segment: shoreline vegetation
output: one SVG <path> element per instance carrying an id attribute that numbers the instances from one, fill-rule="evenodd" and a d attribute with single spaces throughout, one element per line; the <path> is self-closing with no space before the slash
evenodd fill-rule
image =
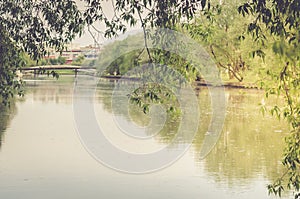
<path id="1" fill-rule="evenodd" d="M 193 87 L 204 86 L 213 86 L 218 87 L 222 86 L 226 88 L 246 89 L 256 89 L 261 90 L 257 84 L 258 83 L 246 82 L 224 81 L 222 85 L 213 85 L 212 83 L 206 82 L 203 80 L 196 80 L 191 83 Z M 129 77 L 117 75 L 103 75 L 98 77 L 102 79 L 113 80 L 121 80 L 119 79 L 130 81 L 137 81 L 140 79 L 136 77 Z M 62 76 L 74 76 L 74 71 L 67 70 L 65 71 L 60 71 L 59 74 L 60 78 Z M 23 76 L 25 81 L 28 80 L 27 78 L 31 79 L 35 76 L 32 74 L 28 74 Z M 38 75 L 38 77 L 47 77 L 49 76 L 46 74 L 40 74 L 42 75 Z M 53 79 L 52 78 L 50 75 L 49 78 Z"/>
<path id="2" fill-rule="evenodd" d="M 203 80 L 197 80 L 192 83 L 193 86 L 214 86 L 219 87 L 217 86 L 222 86 L 230 88 L 250 89 L 261 89 L 255 84 L 257 83 L 245 82 L 225 81 L 223 81 L 223 85 L 213 85 L 212 83 L 206 82 Z M 108 75 L 104 75 L 99 78 L 101 78 L 115 80 L 121 79 L 121 78 L 125 80 L 137 81 L 138 79 L 139 78 L 129 77 L 120 76 Z"/>

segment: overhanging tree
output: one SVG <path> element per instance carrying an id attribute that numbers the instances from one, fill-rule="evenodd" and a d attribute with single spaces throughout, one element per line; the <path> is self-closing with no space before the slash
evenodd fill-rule
<path id="1" fill-rule="evenodd" d="M 269 192 L 281 196 L 282 191 L 286 188 L 294 190 L 295 198 L 300 197 L 299 193 L 300 185 L 300 112 L 300 26 L 300 0 L 252 0 L 239 7 L 239 12 L 244 15 L 248 14 L 252 14 L 255 18 L 253 22 L 249 24 L 248 29 L 253 35 L 255 39 L 263 44 L 268 42 L 266 34 L 272 35 L 275 39 L 273 43 L 273 52 L 279 57 L 279 61 L 272 71 L 271 69 L 266 73 L 272 78 L 272 83 L 266 84 L 266 95 L 272 94 L 283 95 L 285 99 L 285 106 L 275 106 L 271 111 L 272 114 L 276 114 L 279 118 L 284 118 L 288 121 L 292 128 L 290 135 L 286 139 L 286 148 L 284 152 L 284 158 L 282 162 L 287 171 L 272 184 L 268 186 Z"/>
<path id="2" fill-rule="evenodd" d="M 20 94 L 22 94 L 22 82 L 17 80 L 16 71 L 25 64 L 21 58 L 24 52 L 28 53 L 32 58 L 36 60 L 47 54 L 47 47 L 52 47 L 59 51 L 63 49 L 64 44 L 72 40 L 75 36 L 81 32 L 84 21 L 82 15 L 75 2 L 70 0 L 58 1 L 46 1 L 16 0 L 9 0 L 0 2 L 0 57 L 0 72 L 1 101 L 6 104 L 11 96 L 12 97 L 16 91 Z"/>
<path id="3" fill-rule="evenodd" d="M 24 94 L 22 92 L 21 86 L 22 82 L 18 80 L 16 80 L 16 72 L 18 68 L 22 63 L 21 60 L 21 54 L 19 50 L 15 48 L 14 44 L 10 41 L 6 31 L 0 28 L 0 101 L 6 105 L 9 103 L 9 99 L 13 96 L 16 90 L 17 90 L 18 94 L 20 95 Z"/>
<path id="4" fill-rule="evenodd" d="M 83 0 L 79 1 L 82 5 L 84 9 L 79 8 L 74 0 L 43 0 L 39 1 L 23 0 L 8 0 L 0 2 L 0 11 L 1 49 L 0 54 L 1 74 L 6 80 L 1 79 L 0 85 L 6 85 L 6 89 L 1 88 L 2 100 L 7 101 L 8 97 L 13 95 L 13 90 L 20 88 L 21 82 L 16 85 L 16 70 L 25 64 L 19 59 L 19 53 L 24 52 L 28 53 L 32 58 L 37 60 L 47 54 L 47 48 L 54 48 L 58 51 L 63 50 L 64 44 L 73 40 L 77 34 L 81 34 L 86 25 L 90 31 L 91 28 L 102 33 L 107 37 L 116 36 L 118 33 L 126 31 L 128 26 L 134 26 L 139 22 L 145 32 L 147 26 L 169 28 L 180 21 L 183 17 L 187 20 L 191 19 L 197 10 L 206 6 L 207 0 L 147 0 L 121 0 L 111 1 L 114 12 L 113 17 L 107 17 L 103 8 L 104 0 Z M 94 25 L 96 21 L 105 24 L 105 30 L 98 30 Z M 5 52 L 7 48 L 15 52 L 13 57 Z"/>

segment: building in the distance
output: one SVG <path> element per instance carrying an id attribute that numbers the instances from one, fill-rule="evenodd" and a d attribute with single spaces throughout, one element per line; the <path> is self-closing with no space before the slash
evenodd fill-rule
<path id="1" fill-rule="evenodd" d="M 100 52 L 100 48 L 91 45 L 83 47 L 82 48 L 79 44 L 75 44 L 71 43 L 71 44 L 66 45 L 65 50 L 61 52 L 63 53 L 57 52 L 53 49 L 50 49 L 48 55 L 43 58 L 48 59 L 56 59 L 60 56 L 66 59 L 66 64 L 72 64 L 72 62 L 76 60 L 79 56 L 84 56 L 85 59 L 89 59 L 89 60 L 97 58 Z"/>
<path id="2" fill-rule="evenodd" d="M 91 45 L 83 47 L 79 48 L 81 49 L 81 53 L 82 51 L 85 58 L 86 59 L 97 59 L 99 55 L 100 51 L 100 47 L 96 47 Z"/>

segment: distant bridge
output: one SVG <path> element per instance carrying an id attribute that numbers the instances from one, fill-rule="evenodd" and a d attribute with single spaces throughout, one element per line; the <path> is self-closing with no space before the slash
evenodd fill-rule
<path id="1" fill-rule="evenodd" d="M 42 66 L 37 66 L 22 68 L 21 67 L 20 72 L 25 71 L 33 71 L 35 76 L 41 73 L 40 72 L 40 71 L 59 70 L 74 70 L 75 76 L 76 77 L 79 70 L 96 70 L 96 67 L 90 67 L 71 65 L 46 65 Z"/>

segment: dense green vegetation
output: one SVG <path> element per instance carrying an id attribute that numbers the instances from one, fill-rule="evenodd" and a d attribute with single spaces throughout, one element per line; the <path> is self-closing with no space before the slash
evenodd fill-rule
<path id="1" fill-rule="evenodd" d="M 23 95 L 23 91 L 21 88 L 22 81 L 16 79 L 16 73 L 17 69 L 22 65 L 21 53 L 20 50 L 16 49 L 12 41 L 9 40 L 9 36 L 7 34 L 4 30 L 0 28 L 0 93 L 0 100 L 4 105 L 8 105 L 11 97 L 13 96 L 16 91 L 19 95 Z"/>
<path id="2" fill-rule="evenodd" d="M 124 75 L 134 67 L 144 65 L 152 68 L 154 63 L 164 64 L 172 67 L 190 81 L 201 78 L 201 71 L 196 71 L 194 65 L 186 59 L 166 50 L 148 49 L 147 28 L 168 28 L 188 34 L 207 50 L 218 66 L 219 72 L 226 81 L 253 82 L 266 91 L 266 98 L 270 95 L 276 95 L 284 100 L 284 105 L 275 105 L 270 109 L 262 103 L 262 110 L 267 111 L 281 119 L 285 119 L 291 126 L 291 133 L 286 139 L 287 146 L 284 153 L 283 163 L 287 171 L 272 184 L 268 186 L 270 192 L 280 195 L 284 189 L 294 189 L 296 197 L 300 187 L 300 177 L 299 173 L 300 159 L 300 47 L 300 4 L 299 0 L 253 0 L 241 2 L 233 0 L 221 1 L 191 0 L 178 0 L 148 1 L 136 0 L 130 1 L 118 0 L 114 1 L 114 15 L 109 18 L 104 11 L 101 0 L 82 0 L 85 9 L 79 9 L 74 1 L 70 0 L 42 1 L 44 2 L 25 0 L 9 0 L 0 3 L 0 99 L 5 105 L 15 93 L 23 95 L 22 82 L 17 77 L 17 69 L 27 64 L 34 64 L 28 59 L 27 54 L 34 60 L 38 60 L 47 54 L 47 47 L 54 48 L 58 51 L 62 51 L 65 43 L 70 42 L 77 34 L 81 34 L 84 26 L 86 26 L 104 34 L 105 37 L 112 37 L 126 31 L 129 26 L 136 26 L 140 24 L 144 33 L 138 38 L 129 37 L 125 42 L 117 42 L 108 46 L 115 54 L 111 55 L 114 59 L 112 63 L 107 55 L 102 55 L 101 64 L 108 66 L 105 72 L 109 74 Z M 135 102 L 142 105 L 143 109 L 147 109 L 149 102 L 147 98 L 164 89 L 158 87 L 145 87 L 144 93 L 155 93 L 150 95 L 142 95 L 145 99 L 140 98 Z M 132 45 L 136 42 L 145 44 L 142 49 L 129 51 L 124 55 L 118 56 L 119 51 Z M 163 43 L 171 39 L 158 32 L 155 39 L 149 41 L 156 43 Z M 104 31 L 97 30 L 93 24 L 100 21 L 105 25 Z M 167 78 L 163 71 L 157 70 L 156 72 Z M 51 60 L 54 64 L 65 60 Z M 185 46 L 177 45 L 178 51 Z M 78 59 L 78 63 L 82 63 L 82 59 Z M 168 92 L 162 92 L 165 97 Z M 150 98 L 158 101 L 162 99 Z M 100 73 L 104 72 L 99 67 Z M 148 103 L 139 103 L 143 101 Z"/>
<path id="3" fill-rule="evenodd" d="M 277 115 L 278 118 L 283 118 L 287 120 L 291 126 L 292 130 L 286 140 L 287 145 L 284 154 L 283 164 L 287 170 L 273 184 L 268 186 L 270 193 L 278 194 L 280 196 L 282 191 L 286 188 L 295 190 L 295 198 L 299 197 L 300 179 L 299 171 L 300 155 L 300 91 L 300 27 L 300 2 L 296 0 L 285 1 L 275 0 L 269 3 L 262 0 L 257 1 L 252 1 L 239 7 L 239 12 L 243 14 L 253 14 L 254 20 L 249 24 L 248 29 L 253 35 L 253 37 L 264 45 L 266 42 L 271 43 L 267 47 L 271 47 L 275 58 L 278 60 L 271 69 L 267 70 L 265 77 L 268 81 L 263 81 L 262 85 L 266 91 L 266 95 L 275 94 L 284 97 L 285 102 L 285 106 L 275 106 L 271 111 L 272 114 Z M 268 36 L 273 38 L 273 40 L 268 40 Z"/>
<path id="4" fill-rule="evenodd" d="M 262 63 L 260 60 L 252 60 L 255 55 L 264 56 L 260 46 L 255 43 L 251 37 L 247 33 L 247 26 L 251 19 L 251 17 L 245 18 L 238 13 L 238 3 L 235 1 L 226 1 L 221 4 L 217 3 L 211 5 L 212 7 L 209 11 L 205 10 L 201 12 L 194 18 L 192 22 L 182 24 L 183 29 L 181 31 L 187 32 L 207 50 L 216 63 L 219 69 L 222 74 L 223 80 L 227 81 L 228 80 L 232 81 L 236 80 L 240 82 L 245 81 L 255 81 L 255 77 Z"/>
<path id="5" fill-rule="evenodd" d="M 24 62 L 24 67 L 38 66 L 47 65 L 62 65 L 66 63 L 66 58 L 60 56 L 57 58 L 45 58 L 38 60 L 33 60 L 28 54 L 24 54 L 22 57 L 22 58 Z"/>
<path id="6" fill-rule="evenodd" d="M 7 103 L 9 100 L 16 92 L 20 95 L 22 94 L 22 81 L 19 81 L 17 77 L 17 72 L 18 68 L 25 66 L 24 54 L 28 54 L 32 59 L 37 60 L 46 55 L 48 46 L 58 50 L 62 50 L 64 46 L 64 43 L 71 41 L 82 29 L 83 20 L 80 12 L 74 1 L 67 0 L 65 1 L 43 1 L 45 2 L 25 0 L 20 1 L 12 0 L 0 1 L 0 49 L 0 62 L 1 76 L 0 80 L 1 94 L 1 102 Z"/>

